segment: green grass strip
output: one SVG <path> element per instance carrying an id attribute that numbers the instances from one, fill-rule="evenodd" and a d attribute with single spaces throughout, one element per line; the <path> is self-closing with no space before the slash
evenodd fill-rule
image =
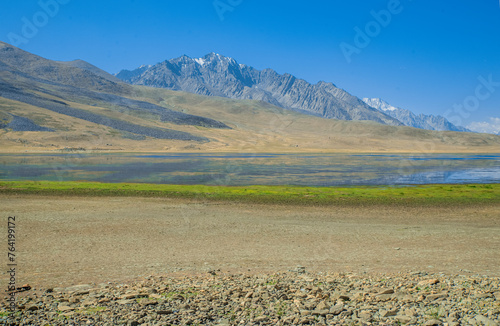
<path id="1" fill-rule="evenodd" d="M 439 185 L 428 185 L 403 187 L 397 186 L 326 187 L 282 186 L 216 186 L 194 185 L 177 185 L 125 183 L 74 182 L 30 181 L 0 181 L 0 194 L 25 194 L 67 196 L 89 196 L 93 197 L 108 196 L 182 198 L 222 201 L 298 205 L 355 205 L 359 206 L 368 205 L 461 205 L 484 204 L 500 204 L 500 184 Z"/>

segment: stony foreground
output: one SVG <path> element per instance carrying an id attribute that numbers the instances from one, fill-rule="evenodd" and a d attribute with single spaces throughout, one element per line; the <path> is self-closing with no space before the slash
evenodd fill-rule
<path id="1" fill-rule="evenodd" d="M 269 275 L 230 275 L 214 271 L 205 275 L 151 277 L 129 284 L 80 285 L 69 288 L 35 289 L 17 298 L 18 310 L 13 316 L 7 316 L 7 304 L 2 302 L 0 324 L 11 325 L 500 325 L 500 278 L 461 275 L 449 276 L 442 274 L 412 273 L 380 276 L 340 274 L 318 274 L 306 273 L 302 267 L 294 271 Z"/>

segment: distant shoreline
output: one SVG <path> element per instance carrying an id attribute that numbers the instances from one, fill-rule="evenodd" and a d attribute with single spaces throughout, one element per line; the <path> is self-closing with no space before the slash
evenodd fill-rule
<path id="1" fill-rule="evenodd" d="M 500 184 L 463 184 L 453 185 L 447 184 L 400 186 L 364 186 L 342 187 L 286 186 L 221 186 L 150 184 L 142 183 L 110 183 L 67 181 L 0 181 L 0 194 L 15 195 L 65 196 L 100 197 L 146 197 L 188 199 L 211 201 L 308 206 L 449 206 L 462 205 L 466 206 L 477 205 L 500 204 Z"/>
<path id="2" fill-rule="evenodd" d="M 180 150 L 164 150 L 158 149 L 134 150 L 112 149 L 72 149 L 38 150 L 28 149 L 10 150 L 7 148 L 0 148 L 0 154 L 76 154 L 142 154 L 152 153 L 175 154 L 214 154 L 218 153 L 225 154 L 236 154 L 234 153 L 249 154 L 253 153 L 260 154 L 306 154 L 375 154 L 418 154 L 422 155 L 433 154 L 500 154 L 500 150 L 486 150 L 482 149 L 458 150 L 435 150 L 426 152 L 418 149 L 412 150 L 349 150 L 343 149 L 339 150 L 309 149 L 299 148 L 296 150 L 291 151 L 269 150 L 261 149 L 253 151 L 229 150 L 218 149 L 193 151 L 192 149 Z"/>

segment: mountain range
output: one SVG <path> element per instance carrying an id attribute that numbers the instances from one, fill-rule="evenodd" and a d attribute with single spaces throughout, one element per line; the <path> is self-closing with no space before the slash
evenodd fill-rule
<path id="1" fill-rule="evenodd" d="M 500 136 L 458 132 L 443 132 L 405 127 L 401 122 L 329 83 L 309 84 L 290 75 L 280 75 L 269 69 L 262 71 L 238 64 L 232 59 L 212 54 L 201 59 L 179 58 L 174 65 L 170 61 L 154 66 L 146 66 L 114 76 L 82 60 L 63 62 L 53 61 L 22 50 L 9 44 L 0 42 L 0 152 L 48 152 L 65 150 L 145 152 L 274 152 L 419 152 L 424 148 L 430 151 L 448 152 L 497 151 L 500 145 Z M 175 90 L 128 84 L 122 81 L 125 75 L 133 83 L 139 83 L 146 76 L 162 85 L 179 89 Z M 244 99 L 227 98 L 234 93 L 240 94 Z M 320 103 L 326 104 L 322 110 Z"/>
<path id="2" fill-rule="evenodd" d="M 358 98 L 337 87 L 333 83 L 321 82 L 314 85 L 288 74 L 281 75 L 271 69 L 258 70 L 243 64 L 239 64 L 235 59 L 211 53 L 202 58 L 192 59 L 186 55 L 159 63 L 153 66 L 142 66 L 132 71 L 124 70 L 115 75 L 126 82 L 135 85 L 141 85 L 187 92 L 209 96 L 218 96 L 236 99 L 249 99 L 263 101 L 279 107 L 325 118 L 343 120 L 368 120 L 388 125 L 397 126 L 403 125 L 400 121 L 371 107 Z"/>
<path id="3" fill-rule="evenodd" d="M 450 131 L 471 132 L 467 129 L 466 128 L 454 125 L 445 118 L 440 116 L 420 114 L 416 115 L 412 111 L 395 107 L 383 100 L 378 98 L 364 98 L 363 101 L 369 105 L 393 117 L 401 122 L 406 126 L 429 130 L 446 131 Z"/>
<path id="4" fill-rule="evenodd" d="M 330 83 L 320 82 L 314 85 L 288 74 L 281 75 L 271 69 L 267 69 L 260 71 L 244 64 L 239 64 L 235 59 L 210 52 L 206 57 L 193 59 L 185 55 L 181 57 L 165 61 L 155 65 L 143 65 L 133 71 L 123 70 L 115 76 L 129 84 L 142 85 L 181 91 L 210 96 L 219 96 L 237 99 L 249 99 L 260 100 L 287 109 L 331 119 L 348 120 L 369 120 L 384 124 L 396 126 L 403 125 L 428 130 L 451 131 L 470 131 L 465 128 L 454 125 L 443 117 L 423 114 L 416 115 L 409 110 L 394 107 L 379 99 L 365 99 L 361 100 Z"/>

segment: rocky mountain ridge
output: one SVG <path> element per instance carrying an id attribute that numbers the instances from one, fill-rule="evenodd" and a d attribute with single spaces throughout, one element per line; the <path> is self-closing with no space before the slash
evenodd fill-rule
<path id="1" fill-rule="evenodd" d="M 132 71 L 124 70 L 115 75 L 127 83 L 188 92 L 202 95 L 226 97 L 236 99 L 249 99 L 263 101 L 287 109 L 330 119 L 349 120 L 369 120 L 388 125 L 399 126 L 404 125 L 397 120 L 369 106 L 358 98 L 337 87 L 333 83 L 321 82 L 313 85 L 304 80 L 289 74 L 281 75 L 271 69 L 258 70 L 252 67 L 238 63 L 235 59 L 223 56 L 219 54 L 211 53 L 202 58 L 191 58 L 185 55 L 180 57 L 162 62 L 153 66 L 142 66 Z"/>
<path id="2" fill-rule="evenodd" d="M 418 114 L 418 115 L 407 109 L 398 108 L 391 105 L 385 101 L 379 98 L 364 98 L 363 101 L 372 107 L 393 117 L 401 122 L 406 126 L 429 130 L 444 131 L 454 131 L 467 132 L 471 131 L 463 127 L 454 125 L 445 118 L 441 116 Z"/>

